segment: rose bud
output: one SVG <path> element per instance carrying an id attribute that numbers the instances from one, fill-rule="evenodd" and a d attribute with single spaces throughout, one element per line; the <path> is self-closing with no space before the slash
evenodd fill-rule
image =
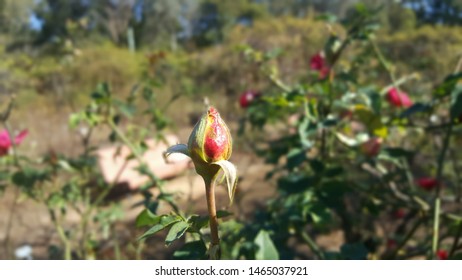
<path id="1" fill-rule="evenodd" d="M 7 130 L 4 130 L 0 132 L 0 156 L 3 156 L 7 154 L 9 150 L 13 145 L 12 139 L 11 138 Z M 15 145 L 19 145 L 27 135 L 28 131 L 27 130 L 23 130 L 15 137 L 14 142 Z"/>
<path id="2" fill-rule="evenodd" d="M 321 79 L 326 78 L 330 71 L 330 67 L 328 67 L 327 62 L 326 64 L 324 53 L 322 52 L 320 52 L 311 57 L 310 62 L 310 67 L 313 71 L 314 70 L 318 71 L 320 80 Z"/>
<path id="3" fill-rule="evenodd" d="M 399 90 L 395 88 L 391 88 L 388 92 L 386 97 L 387 99 L 390 104 L 396 107 L 402 107 L 406 108 L 411 106 L 413 103 L 407 93 L 398 91 Z"/>
<path id="4" fill-rule="evenodd" d="M 310 62 L 310 68 L 313 70 L 321 70 L 325 65 L 325 58 L 323 53 L 321 52 L 319 52 L 311 57 Z"/>
<path id="5" fill-rule="evenodd" d="M 423 177 L 416 180 L 419 187 L 425 190 L 429 191 L 433 189 L 438 185 L 438 181 L 434 178 L 430 177 Z"/>
<path id="6" fill-rule="evenodd" d="M 246 108 L 251 105 L 254 100 L 258 99 L 261 95 L 259 92 L 251 90 L 250 90 L 241 94 L 239 101 L 240 105 L 242 108 Z"/>
<path id="7" fill-rule="evenodd" d="M 436 253 L 437 256 L 439 260 L 448 260 L 448 258 L 449 256 L 447 251 L 445 250 L 438 250 Z"/>
<path id="8" fill-rule="evenodd" d="M 360 149 L 364 155 L 368 156 L 369 157 L 373 157 L 377 156 L 380 150 L 381 146 L 383 140 L 381 138 L 375 137 L 361 144 Z"/>
<path id="9" fill-rule="evenodd" d="M 215 180 L 219 170 L 222 169 L 226 177 L 230 199 L 232 202 L 237 182 L 236 169 L 232 163 L 228 161 L 232 153 L 232 139 L 229 129 L 215 108 L 210 107 L 197 123 L 194 128 L 188 140 L 188 145 L 180 144 L 171 147 L 164 153 L 167 156 L 172 153 L 182 153 L 190 157 L 194 164 L 197 173 L 202 176 L 205 180 Z"/>
<path id="10" fill-rule="evenodd" d="M 188 147 L 192 158 L 197 157 L 205 162 L 210 163 L 216 162 L 222 160 L 227 160 L 230 158 L 232 151 L 232 139 L 228 128 L 224 121 L 221 118 L 216 108 L 210 107 L 207 114 L 203 115 L 200 121 L 196 125 L 193 130 L 188 141 Z"/>

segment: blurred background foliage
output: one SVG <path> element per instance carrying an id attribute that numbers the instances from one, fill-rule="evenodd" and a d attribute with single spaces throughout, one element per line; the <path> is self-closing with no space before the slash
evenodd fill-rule
<path id="1" fill-rule="evenodd" d="M 289 1 L 261 0 L 220 1 L 180 0 L 104 0 L 96 1 L 74 0 L 44 0 L 40 1 L 24 0 L 0 0 L 0 95 L 16 94 L 20 104 L 41 104 L 58 103 L 61 109 L 85 103 L 87 94 L 98 81 L 107 81 L 117 93 L 127 93 L 139 77 L 143 74 L 142 63 L 151 63 L 163 77 L 165 95 L 184 92 L 196 95 L 208 95 L 215 104 L 228 103 L 227 99 L 236 100 L 238 94 L 249 87 L 264 90 L 267 82 L 259 79 L 248 65 L 242 65 L 242 55 L 238 50 L 239 45 L 248 45 L 263 52 L 277 48 L 284 50 L 278 61 L 282 79 L 297 79 L 305 74 L 311 55 L 318 51 L 330 27 L 341 34 L 341 27 L 336 25 L 329 26 L 319 18 L 342 18 L 350 13 L 355 0 L 335 1 L 293 0 Z M 461 17 L 462 1 L 449 0 L 439 1 L 360 1 L 381 8 L 379 23 L 381 27 L 376 40 L 386 57 L 395 63 L 400 72 L 406 73 L 419 71 L 422 75 L 414 91 L 419 91 L 442 79 L 445 73 L 454 68 L 454 54 L 460 52 L 462 44 Z M 159 52 L 164 53 L 156 62 L 152 56 Z"/>

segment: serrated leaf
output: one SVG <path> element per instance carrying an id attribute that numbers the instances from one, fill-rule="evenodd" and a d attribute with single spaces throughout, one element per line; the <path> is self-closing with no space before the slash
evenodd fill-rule
<path id="1" fill-rule="evenodd" d="M 172 244 L 171 243 L 178 239 L 182 237 L 189 227 L 189 225 L 187 222 L 183 221 L 176 222 L 178 223 L 173 224 L 169 231 L 165 240 L 165 244 L 168 246 Z"/>
<path id="2" fill-rule="evenodd" d="M 177 222 L 181 220 L 182 219 L 178 216 L 166 215 L 162 215 L 160 219 L 158 224 L 157 224 L 152 227 L 147 231 L 140 237 L 138 239 L 139 241 L 144 239 L 155 234 L 156 233 L 164 229 L 172 224 Z"/>
<path id="3" fill-rule="evenodd" d="M 153 213 L 148 209 L 144 209 L 137 217 L 135 223 L 136 226 L 139 227 L 156 224 L 160 222 L 161 216 L 156 215 Z"/>

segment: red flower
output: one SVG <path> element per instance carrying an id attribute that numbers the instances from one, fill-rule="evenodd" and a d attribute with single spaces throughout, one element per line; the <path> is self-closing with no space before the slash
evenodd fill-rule
<path id="1" fill-rule="evenodd" d="M 401 208 L 400 208 L 396 210 L 393 214 L 394 217 L 398 219 L 402 219 L 406 214 L 406 213 L 405 209 Z"/>
<path id="2" fill-rule="evenodd" d="M 13 144 L 12 143 L 9 133 L 5 130 L 4 130 L 0 132 L 0 156 L 2 156 L 6 155 Z M 14 141 L 15 145 L 19 145 L 21 143 L 28 133 L 28 131 L 27 130 L 23 130 L 15 137 Z"/>
<path id="3" fill-rule="evenodd" d="M 381 147 L 382 139 L 380 138 L 375 137 L 373 138 L 372 138 L 362 144 L 361 144 L 360 148 L 363 153 L 364 154 L 369 157 L 373 157 L 377 156 L 379 152 Z"/>
<path id="4" fill-rule="evenodd" d="M 417 182 L 418 186 L 425 190 L 429 191 L 436 187 L 438 185 L 438 181 L 434 178 L 430 177 L 423 177 L 418 179 L 417 178 Z"/>
<path id="5" fill-rule="evenodd" d="M 328 67 L 327 63 L 326 63 L 324 54 L 321 52 L 318 53 L 311 57 L 310 62 L 310 68 L 313 70 L 317 70 L 319 73 L 319 78 L 323 79 L 324 78 L 328 75 L 330 71 L 330 67 Z"/>
<path id="6" fill-rule="evenodd" d="M 311 69 L 314 70 L 320 70 L 324 67 L 325 63 L 325 59 L 323 54 L 324 53 L 320 52 L 311 57 L 310 64 Z"/>
<path id="7" fill-rule="evenodd" d="M 449 256 L 448 257 L 448 252 L 445 250 L 438 250 L 436 254 L 439 260 L 447 260 Z"/>
<path id="8" fill-rule="evenodd" d="M 413 103 L 407 93 L 398 91 L 399 90 L 395 88 L 391 88 L 388 92 L 387 95 L 387 99 L 389 103 L 396 107 L 403 107 L 405 108 L 410 107 Z"/>
<path id="9" fill-rule="evenodd" d="M 243 108 L 247 108 L 253 101 L 261 96 L 261 95 L 259 92 L 251 90 L 250 90 L 241 94 L 239 101 L 241 107 Z"/>

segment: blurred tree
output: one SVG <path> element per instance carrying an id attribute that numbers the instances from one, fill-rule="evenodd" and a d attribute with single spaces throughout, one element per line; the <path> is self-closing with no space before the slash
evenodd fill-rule
<path id="1" fill-rule="evenodd" d="M 251 25 L 253 20 L 266 16 L 267 12 L 264 6 L 253 1 L 247 0 L 203 0 L 200 4 L 195 17 L 192 23 L 193 33 L 192 35 L 197 46 L 205 46 L 222 42 L 229 28 L 236 24 Z"/>
<path id="2" fill-rule="evenodd" d="M 119 45 L 126 45 L 127 41 L 127 32 L 129 27 L 133 25 L 134 17 L 134 11 L 137 1 L 135 0 L 101 0 L 92 2 L 91 7 L 91 15 L 97 28 L 101 33 L 106 35 L 115 43 Z"/>
<path id="3" fill-rule="evenodd" d="M 311 9 L 312 9 L 318 12 L 335 14 L 339 17 L 343 17 L 349 7 L 358 2 L 358 0 L 333 0 L 329 1 L 317 0 L 289 0 L 285 1 L 271 0 L 257 0 L 255 2 L 264 4 L 268 10 L 272 15 L 281 16 L 288 16 L 303 17 L 307 15 Z"/>
<path id="4" fill-rule="evenodd" d="M 181 21 L 186 21 L 188 12 L 194 9 L 197 5 L 197 1 L 175 0 L 156 0 L 152 1 L 144 0 L 140 0 L 138 3 L 137 21 L 135 27 L 139 43 L 150 45 L 156 45 L 157 47 L 170 46 L 171 49 L 175 49 L 177 45 L 177 40 L 181 30 L 186 27 L 181 25 Z"/>
<path id="5" fill-rule="evenodd" d="M 8 33 L 16 35 L 20 32 L 24 31 L 28 28 L 29 22 L 29 18 L 31 13 L 30 9 L 34 4 L 34 0 L 0 0 L 0 33 Z"/>
<path id="6" fill-rule="evenodd" d="M 462 25 L 462 0 L 401 0 L 402 4 L 409 7 L 415 11 L 416 11 L 417 16 L 420 23 L 442 24 L 453 25 Z"/>
<path id="7" fill-rule="evenodd" d="M 43 23 L 35 42 L 39 45 L 50 41 L 57 42 L 61 42 L 70 37 L 68 26 L 69 21 L 78 21 L 87 14 L 89 7 L 89 1 L 79 0 L 48 0 L 44 1 L 38 1 L 35 11 L 35 14 Z"/>

